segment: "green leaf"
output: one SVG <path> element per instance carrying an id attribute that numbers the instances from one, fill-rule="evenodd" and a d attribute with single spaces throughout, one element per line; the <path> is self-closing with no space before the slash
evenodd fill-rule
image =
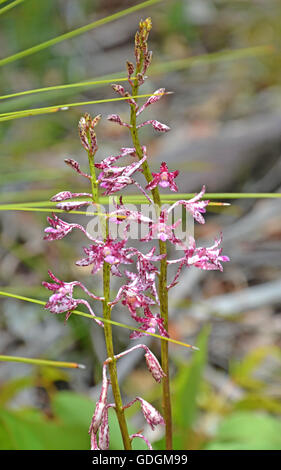
<path id="1" fill-rule="evenodd" d="M 95 404 L 90 398 L 81 394 L 75 393 L 68 391 L 63 391 L 54 395 L 52 402 L 52 408 L 54 413 L 57 418 L 66 424 L 70 424 L 76 425 L 82 427 L 89 427 L 91 418 L 93 414 L 94 410 Z"/>
<path id="2" fill-rule="evenodd" d="M 202 379 L 202 375 L 207 358 L 207 344 L 210 331 L 209 325 L 206 325 L 199 334 L 197 344 L 199 351 L 193 353 L 192 359 L 188 368 L 185 367 L 180 376 L 175 401 L 176 405 L 175 414 L 175 418 L 177 423 L 181 429 L 182 439 L 181 448 L 187 448 L 189 432 L 195 420 L 197 412 L 197 399 Z"/>
<path id="3" fill-rule="evenodd" d="M 213 450 L 233 449 L 240 450 L 281 450 L 281 424 L 275 417 L 260 413 L 240 412 L 236 412 L 224 419 L 220 425 L 215 440 L 207 445 L 204 449 Z"/>
<path id="4" fill-rule="evenodd" d="M 85 450 L 89 449 L 89 437 L 85 429 L 72 424 L 57 423 L 46 419 L 43 415 L 35 415 L 33 411 L 22 414 L 18 412 L 9 411 L 2 409 L 0 415 L 0 449 L 5 450 Z"/>

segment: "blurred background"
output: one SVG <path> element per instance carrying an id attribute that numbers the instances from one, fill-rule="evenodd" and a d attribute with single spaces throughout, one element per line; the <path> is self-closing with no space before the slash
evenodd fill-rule
<path id="1" fill-rule="evenodd" d="M 139 20 L 151 15 L 153 23 L 150 42 L 154 60 L 142 93 L 150 93 L 162 86 L 173 92 L 147 111 L 147 119 L 156 118 L 170 126 L 172 131 L 159 137 L 150 127 L 141 129 L 141 139 L 147 146 L 153 169 L 158 169 L 161 162 L 166 161 L 170 169 L 180 169 L 178 184 L 181 192 L 198 192 L 205 183 L 208 192 L 279 193 L 281 186 L 281 67 L 280 54 L 281 32 L 281 3 L 277 0 L 167 0 L 1 67 L 0 81 L 1 95 L 38 88 L 103 78 L 125 77 L 125 61 L 133 58 L 133 39 Z M 170 346 L 175 440 L 175 449 L 281 449 L 280 401 L 281 265 L 281 200 L 277 199 L 231 199 L 232 206 L 221 211 L 209 210 L 205 226 L 195 227 L 198 244 L 209 244 L 222 230 L 224 251 L 231 259 L 222 273 L 189 269 L 182 274 L 181 281 L 170 293 L 170 331 L 173 338 L 199 346 L 201 351 L 195 353 L 175 345 Z M 99 390 L 102 363 L 106 354 L 101 332 L 87 320 L 73 315 L 66 325 L 60 316 L 53 316 L 37 305 L 2 297 L 0 301 L 0 354 L 70 361 L 86 364 L 86 369 L 71 371 L 0 362 L 0 449 L 86 449 L 90 446 L 87 431 Z M 126 119 L 128 108 L 124 102 L 75 108 L 46 115 L 0 122 L 1 165 L 0 180 L 0 204 L 45 201 L 60 190 L 86 191 L 83 181 L 64 164 L 64 158 L 75 158 L 87 169 L 87 157 L 79 142 L 77 124 L 82 113 L 117 113 Z M 70 281 L 78 278 L 89 287 L 92 281 L 90 271 L 75 266 L 75 261 L 80 258 L 84 241 L 78 232 L 54 244 L 42 240 L 48 212 L 0 211 L 0 290 L 46 301 L 49 294 L 40 286 L 50 268 L 61 280 Z M 0 15 L 1 59 L 138 3 L 133 1 L 109 0 L 52 0 L 48 2 L 26 1 Z M 67 89 L 0 100 L 0 113 L 67 103 L 117 97 L 109 85 Z M 161 387 L 154 384 L 141 355 L 135 354 L 120 362 L 119 374 L 125 402 L 138 394 L 161 409 Z M 98 127 L 99 158 L 118 153 L 119 149 L 130 144 L 127 131 L 103 119 Z M 149 431 L 136 407 L 127 412 L 133 432 L 143 428 L 156 450 L 163 448 L 163 430 Z M 114 327 L 116 353 L 129 345 L 128 331 Z M 111 415 L 111 449 L 121 448 L 117 425 Z M 112 318 L 129 324 L 128 312 L 116 307 Z M 159 340 L 149 338 L 145 341 L 159 358 Z M 88 223 L 85 216 L 66 215 L 64 220 Z"/>

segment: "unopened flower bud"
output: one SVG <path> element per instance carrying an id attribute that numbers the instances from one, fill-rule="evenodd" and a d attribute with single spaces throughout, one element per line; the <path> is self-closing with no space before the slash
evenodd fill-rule
<path id="1" fill-rule="evenodd" d="M 92 128 L 96 127 L 96 126 L 99 122 L 101 118 L 101 114 L 100 114 L 96 116 L 95 116 L 92 121 L 91 123 L 91 127 L 94 127 Z"/>
<path id="2" fill-rule="evenodd" d="M 119 93 L 122 97 L 125 96 L 125 91 L 124 87 L 118 84 L 112 84 L 112 87 L 115 92 Z"/>
<path id="3" fill-rule="evenodd" d="M 73 159 L 64 159 L 65 163 L 69 166 L 75 171 L 82 176 L 87 177 L 85 178 L 91 179 L 91 176 L 87 174 L 82 171 L 78 162 Z"/>
<path id="4" fill-rule="evenodd" d="M 153 430 L 155 426 L 161 424 L 165 425 L 165 422 L 163 418 L 159 412 L 149 403 L 145 400 L 137 396 L 136 400 L 138 400 L 141 404 L 141 406 L 144 417 Z"/>
<path id="5" fill-rule="evenodd" d="M 91 432 L 91 450 L 100 450 L 100 448 L 98 446 L 97 441 L 97 437 L 95 433 L 93 432 Z"/>
<path id="6" fill-rule="evenodd" d="M 163 377 L 166 375 L 162 369 L 157 359 L 154 355 L 150 350 L 147 350 L 145 357 L 147 365 L 147 366 L 153 377 L 158 383 L 160 383 Z"/>
<path id="7" fill-rule="evenodd" d="M 127 61 L 126 66 L 127 64 L 128 77 L 130 78 L 134 73 L 134 66 L 132 62 Z"/>
<path id="8" fill-rule="evenodd" d="M 101 402 L 97 402 L 95 410 L 91 424 L 91 428 L 90 429 L 95 433 L 97 433 L 101 423 L 102 417 L 105 407 L 105 403 Z"/>
<path id="9" fill-rule="evenodd" d="M 90 151 L 91 155 L 94 155 L 98 149 L 97 140 L 96 135 L 93 128 L 91 127 L 89 131 L 90 143 Z"/>
<path id="10" fill-rule="evenodd" d="M 93 432 L 96 434 L 101 424 L 102 419 L 107 403 L 107 397 L 109 384 L 109 380 L 107 379 L 106 372 L 106 365 L 104 365 L 103 370 L 103 377 L 101 393 L 98 401 L 96 404 L 95 412 L 94 413 L 90 427 L 89 432 Z"/>
<path id="11" fill-rule="evenodd" d="M 146 53 L 144 57 L 143 72 L 143 74 L 145 74 L 147 70 L 151 63 L 152 59 L 152 51 L 150 51 Z"/>
<path id="12" fill-rule="evenodd" d="M 108 408 L 106 407 L 102 415 L 99 432 L 99 446 L 101 450 L 108 450 L 109 446 L 109 432 L 108 413 Z"/>

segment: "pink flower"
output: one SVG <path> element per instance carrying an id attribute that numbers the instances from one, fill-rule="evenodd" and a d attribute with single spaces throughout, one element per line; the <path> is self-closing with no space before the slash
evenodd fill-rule
<path id="1" fill-rule="evenodd" d="M 191 213 L 191 214 L 198 223 L 204 224 L 205 222 L 204 218 L 202 214 L 206 213 L 206 207 L 209 203 L 209 200 L 200 200 L 203 196 L 205 192 L 205 186 L 203 186 L 201 191 L 191 199 L 189 200 L 179 200 L 174 203 L 167 211 L 169 214 L 176 206 L 181 205 L 183 205 L 187 211 Z"/>
<path id="2" fill-rule="evenodd" d="M 164 242 L 168 240 L 174 244 L 182 243 L 179 239 L 175 237 L 173 230 L 181 223 L 181 218 L 172 225 L 167 225 L 168 215 L 168 210 L 162 210 L 159 217 L 159 221 L 155 223 L 151 220 L 150 223 L 150 230 L 148 235 L 140 241 L 149 241 L 156 238 Z"/>
<path id="3" fill-rule="evenodd" d="M 114 156 L 110 156 L 106 158 L 99 163 L 95 163 L 95 167 L 99 169 L 103 170 L 99 176 L 99 181 L 106 177 L 119 176 L 123 175 L 125 171 L 125 176 L 129 172 L 133 171 L 135 167 L 137 162 L 134 163 L 128 166 L 122 167 L 116 167 L 111 165 L 121 158 L 125 156 L 136 156 L 135 148 L 121 148 L 121 154 Z M 139 164 L 138 167 L 139 169 Z"/>
<path id="4" fill-rule="evenodd" d="M 230 261 L 229 256 L 221 256 L 222 248 L 218 248 L 222 240 L 222 233 L 219 238 L 215 240 L 214 244 L 210 247 L 196 247 L 195 241 L 193 237 L 190 237 L 190 244 L 189 248 L 186 253 L 186 263 L 189 265 L 193 265 L 200 268 L 204 270 L 218 270 L 223 271 L 223 268 L 221 262 L 226 262 Z"/>
<path id="5" fill-rule="evenodd" d="M 135 162 L 125 167 L 114 167 L 110 166 L 114 158 L 119 158 L 124 155 L 120 154 L 122 155 L 115 157 L 110 157 L 106 159 L 100 164 L 98 164 L 103 170 L 98 178 L 101 187 L 105 189 L 104 195 L 110 195 L 118 191 L 131 184 L 135 184 L 140 187 L 132 177 L 135 172 L 140 169 L 141 166 L 146 159 L 146 154 L 144 154 L 143 158 L 137 162 Z"/>
<path id="6" fill-rule="evenodd" d="M 159 261 L 167 255 L 154 255 L 156 247 L 154 247 L 145 255 L 135 249 L 131 249 L 132 255 L 137 254 L 137 261 L 136 263 L 137 273 L 129 272 L 127 269 L 125 272 L 126 276 L 132 281 L 130 285 L 132 287 L 138 285 L 143 291 L 150 290 L 154 297 L 157 303 L 160 304 L 156 286 L 156 277 L 159 273 L 159 271 L 155 265 L 153 265 L 151 261 Z"/>
<path id="7" fill-rule="evenodd" d="M 63 238 L 75 228 L 77 228 L 84 232 L 89 238 L 91 238 L 90 236 L 82 226 L 78 224 L 70 224 L 64 221 L 58 217 L 54 214 L 53 215 L 53 220 L 50 216 L 47 219 L 50 225 L 50 227 L 48 227 L 44 230 L 46 234 L 44 237 L 44 240 L 52 241 L 55 240 L 59 240 Z"/>
<path id="8" fill-rule="evenodd" d="M 129 253 L 127 248 L 125 246 L 127 240 L 125 239 L 115 242 L 108 236 L 105 242 L 100 241 L 96 241 L 99 245 L 92 245 L 88 248 L 85 247 L 84 250 L 87 256 L 84 258 L 76 262 L 76 265 L 83 266 L 88 266 L 93 264 L 92 274 L 96 274 L 102 267 L 105 262 L 110 264 L 112 273 L 116 275 L 121 276 L 121 274 L 118 269 L 119 264 L 129 264 L 133 262 L 129 257 Z"/>
<path id="9" fill-rule="evenodd" d="M 130 221 L 135 221 L 139 223 L 143 222 L 146 223 L 150 223 L 153 221 L 148 217 L 144 216 L 141 212 L 137 211 L 133 211 L 127 208 L 126 207 L 123 203 L 122 196 L 120 196 L 119 201 L 119 203 L 118 203 L 114 201 L 114 204 L 116 208 L 116 210 L 110 213 L 110 219 L 109 217 L 110 222 L 113 222 L 117 224 L 124 222 L 124 220 Z"/>
<path id="10" fill-rule="evenodd" d="M 230 261 L 229 257 L 221 255 L 222 250 L 219 246 L 222 240 L 222 234 L 220 234 L 220 238 L 216 239 L 214 243 L 211 247 L 196 247 L 195 241 L 193 237 L 189 237 L 189 248 L 185 250 L 185 256 L 177 260 L 168 260 L 168 264 L 180 263 L 180 264 L 175 277 L 172 283 L 167 287 L 169 288 L 173 287 L 177 282 L 181 271 L 184 266 L 194 266 L 204 270 L 218 270 L 223 271 L 223 267 L 221 263 Z"/>
<path id="11" fill-rule="evenodd" d="M 127 306 L 130 311 L 132 315 L 135 315 L 137 308 L 144 307 L 148 305 L 154 305 L 155 301 L 143 293 L 143 285 L 138 284 L 136 285 L 129 284 L 127 285 L 123 285 L 119 290 L 116 297 L 110 304 L 112 306 L 116 305 L 121 299 L 123 305 Z"/>
<path id="12" fill-rule="evenodd" d="M 141 323 L 141 328 L 144 332 L 137 331 L 133 332 L 130 336 L 131 339 L 135 339 L 145 335 L 145 332 L 151 333 L 155 333 L 158 327 L 160 335 L 165 337 L 169 337 L 167 332 L 163 325 L 164 321 L 159 314 L 153 315 L 150 310 L 148 306 L 144 306 L 144 318 L 132 313 L 132 317 L 138 322 Z"/>
<path id="13" fill-rule="evenodd" d="M 173 191 L 178 191 L 178 188 L 174 181 L 174 179 L 178 176 L 179 172 L 178 170 L 170 172 L 169 171 L 167 166 L 165 162 L 161 163 L 160 171 L 161 172 L 157 173 L 152 172 L 153 178 L 153 179 L 146 187 L 146 189 L 152 190 L 153 189 L 158 185 L 164 188 L 171 187 L 169 188 Z"/>
<path id="14" fill-rule="evenodd" d="M 64 282 L 60 280 L 50 271 L 48 271 L 49 275 L 56 283 L 42 282 L 43 286 L 50 290 L 54 292 L 49 299 L 44 308 L 51 310 L 49 311 L 54 314 L 66 313 L 66 321 L 68 319 L 74 309 L 80 304 L 84 304 L 88 309 L 96 322 L 101 326 L 103 326 L 103 323 L 97 319 L 88 302 L 83 299 L 73 299 L 73 290 L 76 285 L 83 289 L 85 293 L 95 300 L 103 300 L 103 297 L 96 296 L 89 291 L 83 284 L 78 281 L 74 281 L 69 283 Z"/>

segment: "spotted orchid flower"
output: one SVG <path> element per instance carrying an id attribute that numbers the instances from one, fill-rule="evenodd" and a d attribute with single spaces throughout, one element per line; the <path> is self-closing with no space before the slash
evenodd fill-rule
<path id="1" fill-rule="evenodd" d="M 147 236 L 141 239 L 141 241 L 149 241 L 156 238 L 164 242 L 168 240 L 174 245 L 182 242 L 175 236 L 174 231 L 181 222 L 181 219 L 178 220 L 173 224 L 169 226 L 168 224 L 167 226 L 168 214 L 167 210 L 162 210 L 159 217 L 158 222 L 150 221 L 150 228 L 149 232 Z"/>
<path id="2" fill-rule="evenodd" d="M 189 247 L 185 251 L 185 256 L 177 260 L 167 260 L 168 264 L 180 263 L 175 277 L 173 281 L 168 288 L 173 287 L 177 282 L 181 271 L 184 266 L 194 266 L 203 270 L 218 270 L 223 271 L 223 267 L 221 263 L 230 261 L 229 257 L 221 254 L 223 249 L 220 246 L 222 239 L 222 233 L 219 238 L 215 240 L 214 244 L 210 247 L 196 247 L 195 241 L 193 237 L 189 237 Z"/>
<path id="3" fill-rule="evenodd" d="M 164 188 L 170 187 L 171 190 L 177 192 L 178 188 L 174 181 L 174 179 L 178 176 L 179 172 L 178 170 L 169 172 L 166 162 L 162 162 L 160 167 L 160 171 L 161 172 L 157 173 L 152 172 L 153 178 L 151 182 L 146 186 L 146 189 L 152 190 L 153 189 L 158 185 Z"/>
<path id="4" fill-rule="evenodd" d="M 140 185 L 131 177 L 141 166 L 147 157 L 145 153 L 143 158 L 137 162 L 132 163 L 132 164 L 125 167 L 110 167 L 108 162 L 105 163 L 109 166 L 104 168 L 98 179 L 100 186 L 105 190 L 104 195 L 110 195 L 122 189 L 131 184 L 135 184 L 141 189 Z"/>
<path id="5" fill-rule="evenodd" d="M 54 214 L 53 213 L 53 218 L 49 217 L 47 217 L 47 219 L 50 225 L 49 227 L 45 228 L 44 232 L 45 232 L 44 240 L 52 241 L 57 240 L 59 240 L 63 238 L 67 235 L 75 228 L 76 228 L 82 231 L 88 238 L 92 239 L 91 235 L 84 229 L 84 227 L 78 224 L 73 224 L 75 223 L 70 224 L 64 221 Z"/>
<path id="6" fill-rule="evenodd" d="M 202 224 L 206 223 L 202 214 L 206 213 L 206 208 L 209 203 L 209 200 L 202 200 L 203 195 L 204 197 L 205 191 L 205 186 L 203 186 L 201 191 L 197 194 L 191 199 L 187 200 L 179 200 L 177 201 L 172 205 L 170 207 L 167 211 L 169 213 L 176 207 L 179 205 L 183 205 L 187 211 L 191 214 L 196 221 Z"/>
<path id="7" fill-rule="evenodd" d="M 78 281 L 74 281 L 69 283 L 61 281 L 50 271 L 48 271 L 49 275 L 54 282 L 55 283 L 46 282 L 42 282 L 42 285 L 53 292 L 51 296 L 45 306 L 46 309 L 49 309 L 51 313 L 55 314 L 66 313 L 66 321 L 68 319 L 74 309 L 80 304 L 84 304 L 88 309 L 96 322 L 101 326 L 103 326 L 102 322 L 96 318 L 96 316 L 87 301 L 83 299 L 73 299 L 73 290 L 75 286 L 79 286 L 85 293 L 95 300 L 103 300 L 103 297 L 96 296 L 87 289 L 83 284 Z"/>
<path id="8" fill-rule="evenodd" d="M 125 272 L 126 276 L 132 281 L 130 285 L 132 287 L 136 285 L 142 286 L 143 291 L 149 290 L 152 294 L 156 300 L 157 304 L 160 304 L 156 286 L 156 277 L 159 273 L 158 269 L 152 262 L 160 261 L 162 259 L 166 256 L 165 254 L 161 255 L 155 255 L 155 247 L 154 247 L 145 255 L 137 250 L 133 249 L 132 254 L 137 254 L 137 259 L 136 263 L 137 273 L 130 272 L 126 269 Z"/>
<path id="9" fill-rule="evenodd" d="M 109 221 L 118 224 L 120 224 L 125 221 L 125 220 L 129 222 L 131 221 L 135 221 L 139 223 L 150 223 L 152 222 L 150 218 L 143 215 L 141 212 L 137 211 L 131 211 L 133 210 L 127 208 L 123 203 L 122 196 L 120 196 L 118 204 L 115 200 L 114 203 L 116 209 L 110 213 Z"/>
<path id="10" fill-rule="evenodd" d="M 135 148 L 127 148 L 123 147 L 120 154 L 115 156 L 111 156 L 107 157 L 104 159 L 99 163 L 95 163 L 95 167 L 102 170 L 102 173 L 100 173 L 99 178 L 102 179 L 103 177 L 115 175 L 118 176 L 122 175 L 124 171 L 127 167 L 116 167 L 112 166 L 116 161 L 125 156 L 131 156 L 135 157 L 136 153 Z M 145 147 L 142 148 L 145 149 Z"/>
<path id="11" fill-rule="evenodd" d="M 136 308 L 146 307 L 148 305 L 153 305 L 157 302 L 143 293 L 143 285 L 140 285 L 140 283 L 136 283 L 136 285 L 128 284 L 123 285 L 119 290 L 116 297 L 110 304 L 112 306 L 116 305 L 121 299 L 122 304 L 128 307 L 129 310 L 132 315 L 136 314 Z"/>
<path id="12" fill-rule="evenodd" d="M 167 332 L 163 325 L 164 321 L 159 314 L 153 315 L 150 310 L 148 306 L 144 306 L 144 318 L 134 314 L 132 316 L 136 322 L 141 323 L 140 329 L 143 331 L 134 331 L 130 336 L 131 339 L 135 339 L 139 338 L 147 333 L 146 332 L 155 334 L 157 329 L 158 329 L 161 336 L 169 337 Z"/>
<path id="13" fill-rule="evenodd" d="M 111 273 L 118 276 L 122 276 L 117 267 L 121 264 L 129 264 L 133 262 L 130 256 L 130 254 L 127 248 L 125 248 L 126 243 L 126 239 L 119 241 L 114 241 L 109 235 L 105 241 L 100 241 L 96 240 L 96 244 L 92 245 L 88 248 L 84 246 L 84 251 L 87 256 L 84 258 L 76 262 L 76 265 L 81 266 L 86 266 L 93 265 L 91 273 L 94 275 L 100 270 L 105 262 L 111 264 Z"/>

